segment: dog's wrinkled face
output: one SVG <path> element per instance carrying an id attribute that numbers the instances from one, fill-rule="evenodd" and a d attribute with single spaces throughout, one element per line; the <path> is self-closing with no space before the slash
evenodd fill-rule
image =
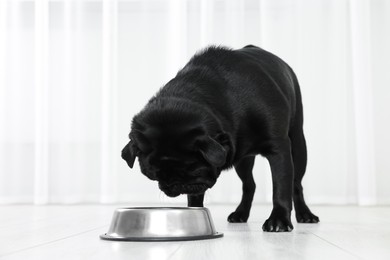
<path id="1" fill-rule="evenodd" d="M 144 131 L 133 129 L 130 134 L 130 142 L 122 149 L 122 157 L 132 169 L 134 163 L 135 157 L 138 157 L 142 173 L 152 180 L 158 181 L 160 189 L 167 195 L 171 197 L 175 197 L 181 194 L 199 194 L 203 193 L 214 185 L 221 171 L 221 166 L 225 164 L 227 153 L 226 148 L 204 132 L 201 128 L 181 129 L 175 128 L 168 131 L 163 131 L 157 128 L 149 128 Z"/>

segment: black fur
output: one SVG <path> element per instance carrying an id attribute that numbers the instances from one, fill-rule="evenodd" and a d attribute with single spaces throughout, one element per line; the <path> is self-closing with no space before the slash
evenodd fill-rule
<path id="1" fill-rule="evenodd" d="M 246 222 L 249 216 L 255 188 L 252 172 L 255 156 L 259 154 L 267 158 L 271 167 L 273 183 L 273 209 L 270 216 L 263 226 L 263 231 L 289 231 L 293 229 L 290 218 L 293 200 L 298 222 L 315 223 L 319 221 L 318 217 L 311 213 L 304 200 L 301 183 L 306 167 L 306 145 L 302 127 L 303 123 L 303 114 L 300 90 L 296 76 L 290 67 L 278 57 L 260 48 L 250 45 L 237 50 L 220 47 L 210 47 L 196 54 L 183 69 L 154 96 L 142 111 L 133 118 L 131 131 L 129 136 L 131 140 L 122 151 L 122 156 L 131 168 L 137 156 L 142 171 L 149 179 L 158 181 L 160 189 L 172 197 L 188 193 L 188 206 L 203 206 L 204 192 L 214 185 L 221 171 L 234 166 L 243 184 L 243 193 L 241 202 L 235 211 L 227 217 L 229 222 Z"/>

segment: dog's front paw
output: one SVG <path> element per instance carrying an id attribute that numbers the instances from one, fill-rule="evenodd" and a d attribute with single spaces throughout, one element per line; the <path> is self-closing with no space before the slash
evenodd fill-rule
<path id="1" fill-rule="evenodd" d="M 263 231 L 270 232 L 289 232 L 293 230 L 293 226 L 291 222 L 290 218 L 282 216 L 273 216 L 271 215 L 265 222 L 262 227 Z"/>
<path id="2" fill-rule="evenodd" d="M 296 214 L 296 218 L 298 223 L 318 223 L 320 221 L 318 217 L 309 211 L 305 212 L 297 212 Z"/>
<path id="3" fill-rule="evenodd" d="M 232 212 L 228 217 L 228 222 L 233 223 L 246 223 L 249 217 L 249 212 L 241 211 L 234 211 L 236 212 Z"/>

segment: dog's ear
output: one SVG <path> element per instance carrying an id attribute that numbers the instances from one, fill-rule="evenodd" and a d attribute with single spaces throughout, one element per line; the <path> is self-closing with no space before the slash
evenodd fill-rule
<path id="1" fill-rule="evenodd" d="M 138 150 L 144 153 L 146 153 L 150 152 L 152 148 L 151 144 L 149 140 L 144 133 L 139 130 L 132 130 L 130 134 L 129 135 L 130 139 L 134 141 L 134 144 L 137 149 L 138 147 Z"/>
<path id="2" fill-rule="evenodd" d="M 130 141 L 122 150 L 122 158 L 126 161 L 130 168 L 133 168 L 134 163 L 135 159 L 139 154 L 141 152 L 142 152 L 146 153 L 150 151 L 151 147 L 150 143 L 143 133 L 141 131 L 137 130 L 132 130 L 129 136 L 131 140 Z"/>
<path id="3" fill-rule="evenodd" d="M 234 144 L 233 144 L 231 136 L 225 132 L 220 132 L 213 138 L 224 147 L 227 152 L 232 151 L 234 151 Z"/>
<path id="4" fill-rule="evenodd" d="M 206 136 L 198 140 L 198 146 L 201 153 L 207 162 L 216 167 L 220 167 L 224 165 L 226 161 L 227 153 L 227 152 L 223 146 L 214 139 L 209 136 Z"/>
<path id="5" fill-rule="evenodd" d="M 138 149 L 135 144 L 133 140 L 130 140 L 130 141 L 122 150 L 121 156 L 127 163 L 130 168 L 133 168 L 134 162 L 137 155 Z"/>

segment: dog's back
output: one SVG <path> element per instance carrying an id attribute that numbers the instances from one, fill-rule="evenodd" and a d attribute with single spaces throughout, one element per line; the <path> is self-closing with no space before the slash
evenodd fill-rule
<path id="1" fill-rule="evenodd" d="M 276 56 L 260 48 L 250 45 L 238 50 L 234 50 L 218 47 L 210 47 L 195 55 L 177 75 L 161 89 L 155 98 L 170 97 L 181 98 L 201 105 L 213 112 L 221 121 L 222 126 L 234 135 L 241 135 L 245 132 L 249 139 L 253 141 L 260 137 L 259 143 L 270 139 L 274 139 L 287 134 L 291 122 L 296 121 L 296 117 L 301 121 L 303 109 L 299 109 L 300 114 L 296 116 L 297 106 L 301 108 L 299 87 L 293 71 L 285 62 Z M 299 104 L 295 103 L 298 99 Z"/>

